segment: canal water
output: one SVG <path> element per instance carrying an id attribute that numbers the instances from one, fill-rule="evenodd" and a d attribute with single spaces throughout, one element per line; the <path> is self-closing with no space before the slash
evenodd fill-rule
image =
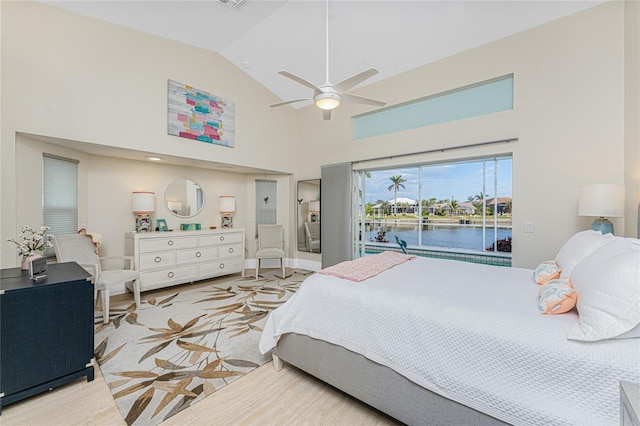
<path id="1" fill-rule="evenodd" d="M 493 228 L 487 228 L 485 236 L 485 245 L 483 246 L 482 228 L 476 227 L 459 226 L 431 225 L 422 225 L 422 246 L 429 246 L 447 248 L 459 248 L 473 250 L 482 250 L 487 247 L 492 245 L 494 241 L 494 232 Z M 380 229 L 386 230 L 385 239 L 390 243 L 396 244 L 395 236 L 406 241 L 409 246 L 418 246 L 418 225 L 404 225 L 367 226 L 365 234 L 366 241 L 376 241 L 376 237 Z M 497 228 L 497 240 L 504 239 L 512 236 L 512 230 L 509 228 Z"/>

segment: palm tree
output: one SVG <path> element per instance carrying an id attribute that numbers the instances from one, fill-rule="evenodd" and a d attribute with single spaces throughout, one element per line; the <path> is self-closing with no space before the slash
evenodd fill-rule
<path id="1" fill-rule="evenodd" d="M 389 191 L 394 190 L 394 215 L 396 215 L 397 209 L 397 192 L 401 186 L 404 190 L 405 188 L 404 184 L 402 183 L 407 181 L 400 176 L 402 175 L 396 175 L 398 176 L 394 176 L 390 177 L 390 179 L 393 183 L 388 188 Z"/>
<path id="2" fill-rule="evenodd" d="M 478 194 L 473 196 L 471 196 L 467 199 L 473 204 L 476 211 L 475 213 L 477 213 L 482 211 L 482 207 L 483 201 L 486 195 L 482 191 Z"/>
<path id="3" fill-rule="evenodd" d="M 451 208 L 453 214 L 457 214 L 458 202 L 457 200 L 453 198 L 453 195 L 449 204 Z"/>

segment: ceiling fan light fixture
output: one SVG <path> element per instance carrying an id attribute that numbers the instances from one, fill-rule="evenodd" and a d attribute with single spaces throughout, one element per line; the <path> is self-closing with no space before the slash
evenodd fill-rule
<path id="1" fill-rule="evenodd" d="M 325 110 L 330 110 L 334 109 L 340 105 L 340 95 L 336 93 L 321 93 L 314 97 L 315 105 L 319 108 Z"/>

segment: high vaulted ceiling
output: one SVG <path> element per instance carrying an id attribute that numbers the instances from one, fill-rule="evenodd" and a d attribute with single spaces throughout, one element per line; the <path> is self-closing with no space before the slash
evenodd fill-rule
<path id="1" fill-rule="evenodd" d="M 41 2 L 141 31 L 193 45 L 219 53 L 284 100 L 311 97 L 311 90 L 277 74 L 281 70 L 286 70 L 320 86 L 325 82 L 326 65 L 325 56 L 325 0 L 296 0 L 284 1 L 250 0 L 238 9 L 233 9 L 216 0 L 164 0 L 48 1 Z M 495 0 L 491 1 L 367 0 L 346 1 L 330 0 L 329 5 L 329 79 L 333 84 L 371 67 L 377 68 L 381 73 L 363 83 L 370 83 L 542 24 L 596 5 L 605 1 L 545 1 Z M 298 103 L 294 107 L 306 105 Z"/>

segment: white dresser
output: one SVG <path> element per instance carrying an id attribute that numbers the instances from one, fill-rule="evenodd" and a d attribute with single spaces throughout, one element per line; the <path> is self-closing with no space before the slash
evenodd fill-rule
<path id="1" fill-rule="evenodd" d="M 244 230 L 236 228 L 230 229 L 202 231 L 183 231 L 136 233 L 126 233 L 125 238 L 125 255 L 134 256 L 136 268 L 140 273 L 140 292 L 239 272 L 243 272 L 244 254 Z"/>

